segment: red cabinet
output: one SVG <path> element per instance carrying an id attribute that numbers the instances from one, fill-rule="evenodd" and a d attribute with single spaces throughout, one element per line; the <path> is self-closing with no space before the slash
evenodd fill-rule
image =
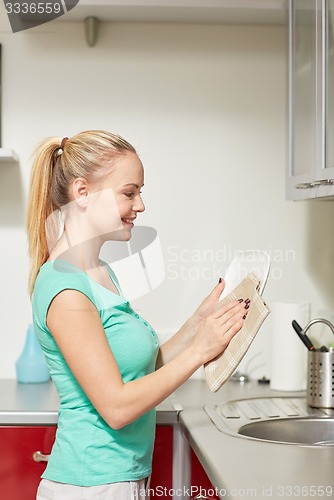
<path id="1" fill-rule="evenodd" d="M 33 455 L 37 450 L 44 454 L 49 454 L 55 438 L 56 426 L 0 426 L 0 499 L 17 500 L 35 500 L 37 487 L 41 476 L 47 463 L 34 461 Z"/>
<path id="2" fill-rule="evenodd" d="M 46 466 L 46 462 L 36 462 L 33 457 L 34 453 L 50 454 L 55 437 L 56 426 L 0 426 L 0 500 L 35 500 L 37 488 L 40 481 L 40 477 Z M 154 497 L 173 500 L 173 435 L 174 427 L 170 425 L 158 425 L 156 431 L 156 437 L 153 455 L 153 467 L 150 487 L 154 492 Z M 213 488 L 202 466 L 193 451 L 191 449 L 191 483 L 194 496 L 200 492 L 212 492 Z M 189 456 L 184 458 L 189 460 Z M 218 497 L 208 497 L 214 499 Z"/>
<path id="3" fill-rule="evenodd" d="M 173 499 L 170 494 L 173 487 L 173 426 L 166 426 L 158 425 L 156 429 L 156 435 L 153 456 L 152 473 L 150 487 L 154 492 L 151 496 L 154 498 Z"/>
<path id="4" fill-rule="evenodd" d="M 32 455 L 38 451 L 44 454 L 50 454 L 55 437 L 56 426 L 0 426 L 0 500 L 35 500 L 37 488 L 40 481 L 40 477 L 46 466 L 46 462 L 36 462 Z M 155 447 L 153 457 L 153 471 L 151 481 L 151 488 L 155 488 L 155 491 L 164 493 L 161 498 L 172 499 L 168 494 L 172 488 L 173 432 L 173 426 L 157 426 Z"/>
<path id="5" fill-rule="evenodd" d="M 157 426 L 154 452 L 153 457 L 153 467 L 150 487 L 153 491 L 152 498 L 161 498 L 169 500 L 176 498 L 185 497 L 190 499 L 193 497 L 206 498 L 210 500 L 218 500 L 218 496 L 215 495 L 215 490 L 195 453 L 190 449 L 190 458 L 188 453 L 182 458 L 185 460 L 190 460 L 190 484 L 184 484 L 184 490 L 182 493 L 182 485 L 177 484 L 178 491 L 174 491 L 175 486 L 173 483 L 173 434 L 174 428 L 171 426 Z M 178 489 L 181 488 L 181 493 Z"/>
<path id="6" fill-rule="evenodd" d="M 214 487 L 211 483 L 206 473 L 197 457 L 195 453 L 191 449 L 191 477 L 192 493 L 197 496 L 198 494 L 200 498 L 206 498 L 210 500 L 218 500 L 218 496 L 215 495 L 216 492 Z"/>

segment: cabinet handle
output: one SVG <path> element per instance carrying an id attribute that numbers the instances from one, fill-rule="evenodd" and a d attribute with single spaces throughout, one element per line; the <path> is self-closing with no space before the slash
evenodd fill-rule
<path id="1" fill-rule="evenodd" d="M 318 186 L 333 185 L 334 183 L 334 179 L 320 179 L 322 180 L 311 181 L 313 182 L 302 183 L 295 185 L 296 189 L 308 189 L 313 188 Z"/>
<path id="2" fill-rule="evenodd" d="M 40 452 L 41 451 L 35 451 L 32 456 L 34 461 L 37 462 L 48 462 L 50 455 L 46 455 Z"/>
<path id="3" fill-rule="evenodd" d="M 296 189 L 309 189 L 313 187 L 313 184 L 310 182 L 306 183 L 302 183 L 295 185 Z"/>
<path id="4" fill-rule="evenodd" d="M 334 179 L 323 179 L 321 180 L 314 181 L 311 183 L 313 188 L 314 185 L 314 187 L 324 185 L 330 185 L 334 184 Z"/>
<path id="5" fill-rule="evenodd" d="M 203 496 L 201 493 L 191 499 L 192 500 L 212 500 L 212 497 Z"/>

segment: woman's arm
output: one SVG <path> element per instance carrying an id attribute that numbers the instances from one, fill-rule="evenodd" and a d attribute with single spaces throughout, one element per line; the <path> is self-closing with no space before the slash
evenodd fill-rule
<path id="1" fill-rule="evenodd" d="M 179 330 L 168 340 L 160 346 L 156 364 L 156 369 L 158 369 L 172 360 L 186 348 L 190 345 L 194 338 L 198 330 L 200 324 L 197 320 L 194 315 L 189 318 Z"/>
<path id="2" fill-rule="evenodd" d="M 157 405 L 173 392 L 203 364 L 216 356 L 225 349 L 231 339 L 240 329 L 243 323 L 244 304 L 234 301 L 227 305 L 216 310 L 203 321 L 199 327 L 196 335 L 186 348 L 158 370 L 141 378 L 124 384 L 116 361 L 110 348 L 97 310 L 91 301 L 82 293 L 74 290 L 64 290 L 55 297 L 49 308 L 47 316 L 47 324 L 57 344 L 76 379 L 98 412 L 112 428 L 119 429 L 133 421 Z"/>
<path id="3" fill-rule="evenodd" d="M 224 280 L 220 280 L 218 284 L 214 288 L 210 294 L 206 297 L 194 313 L 174 335 L 170 339 L 160 346 L 156 367 L 159 368 L 170 361 L 187 347 L 193 340 L 201 324 L 213 311 L 217 307 L 219 307 L 219 298 L 225 286 Z"/>

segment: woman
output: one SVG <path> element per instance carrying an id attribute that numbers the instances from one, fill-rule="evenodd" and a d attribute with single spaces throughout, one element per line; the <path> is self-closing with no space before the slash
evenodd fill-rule
<path id="1" fill-rule="evenodd" d="M 130 500 L 137 497 L 144 498 L 150 473 L 155 427 L 155 407 L 173 392 L 201 366 L 224 350 L 231 339 L 242 327 L 250 303 L 241 299 L 222 306 L 218 299 L 224 287 L 222 280 L 176 334 L 160 348 L 154 330 L 135 312 L 123 296 L 116 277 L 108 265 L 99 259 L 100 248 L 106 240 L 129 241 L 136 216 L 145 210 L 141 195 L 144 179 L 143 166 L 133 147 L 121 137 L 102 131 L 93 130 L 80 133 L 69 139 L 52 138 L 44 141 L 36 150 L 32 169 L 27 218 L 27 226 L 31 264 L 30 283 L 35 331 L 46 357 L 51 375 L 60 397 L 60 403 L 57 435 L 47 467 L 37 493 L 37 499 L 69 500 L 90 499 L 113 500 Z"/>

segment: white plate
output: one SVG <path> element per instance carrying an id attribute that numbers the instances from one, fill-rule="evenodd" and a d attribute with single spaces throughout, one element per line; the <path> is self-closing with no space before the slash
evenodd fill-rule
<path id="1" fill-rule="evenodd" d="M 270 257 L 266 252 L 259 250 L 249 250 L 247 251 L 241 251 L 236 253 L 225 275 L 225 287 L 219 299 L 220 300 L 230 293 L 248 274 L 252 272 L 256 275 L 260 282 L 259 294 L 262 294 L 268 277 L 270 266 Z"/>

